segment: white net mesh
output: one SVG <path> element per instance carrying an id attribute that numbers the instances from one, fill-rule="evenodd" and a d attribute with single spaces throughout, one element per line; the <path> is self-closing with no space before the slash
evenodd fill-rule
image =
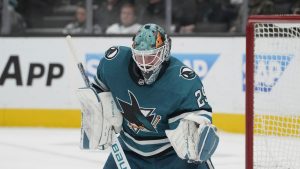
<path id="1" fill-rule="evenodd" d="M 255 31 L 254 43 L 255 67 L 254 117 L 254 169 L 300 169 L 300 24 L 274 23 L 257 23 L 254 25 Z"/>

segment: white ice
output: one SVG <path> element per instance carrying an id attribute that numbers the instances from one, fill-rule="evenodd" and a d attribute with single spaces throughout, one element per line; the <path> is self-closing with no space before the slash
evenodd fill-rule
<path id="1" fill-rule="evenodd" d="M 109 150 L 103 151 L 83 151 L 79 149 L 79 143 L 80 133 L 79 129 L 62 129 L 28 128 L 0 128 L 0 169 L 101 169 L 103 166 L 109 153 Z M 245 169 L 245 142 L 244 135 L 232 134 L 221 132 L 220 135 L 220 143 L 212 160 L 216 169 Z"/>

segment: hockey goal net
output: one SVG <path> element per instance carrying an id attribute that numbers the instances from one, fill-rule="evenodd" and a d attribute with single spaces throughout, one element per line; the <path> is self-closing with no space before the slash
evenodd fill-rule
<path id="1" fill-rule="evenodd" d="M 246 65 L 246 169 L 300 169 L 300 16 L 251 16 L 248 20 L 247 28 Z"/>

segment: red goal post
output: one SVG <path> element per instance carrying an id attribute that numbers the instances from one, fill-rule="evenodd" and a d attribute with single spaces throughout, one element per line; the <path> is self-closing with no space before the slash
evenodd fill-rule
<path id="1" fill-rule="evenodd" d="M 246 129 L 246 169 L 300 169 L 300 15 L 277 16 L 269 15 L 259 15 L 257 16 L 250 16 L 248 19 L 246 35 Z"/>

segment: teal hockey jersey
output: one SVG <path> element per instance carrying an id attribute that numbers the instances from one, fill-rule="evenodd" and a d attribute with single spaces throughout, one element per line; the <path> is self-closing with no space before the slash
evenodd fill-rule
<path id="1" fill-rule="evenodd" d="M 211 115 L 212 109 L 207 100 L 202 83 L 200 79 L 193 70 L 186 66 L 176 58 L 170 57 L 169 61 L 163 63 L 164 65 L 158 77 L 154 83 L 150 85 L 145 84 L 142 74 L 136 65 L 132 58 L 132 52 L 129 47 L 119 46 L 115 46 L 107 50 L 104 57 L 100 61 L 95 78 L 96 85 L 104 91 L 110 91 L 117 105 L 123 116 L 123 129 L 120 134 L 120 137 L 128 148 L 138 154 L 145 156 L 154 156 L 165 153 L 173 149 L 165 133 L 166 129 L 175 129 L 179 123 L 180 119 L 184 118 L 187 114 L 192 113 L 205 117 L 211 121 Z"/>

